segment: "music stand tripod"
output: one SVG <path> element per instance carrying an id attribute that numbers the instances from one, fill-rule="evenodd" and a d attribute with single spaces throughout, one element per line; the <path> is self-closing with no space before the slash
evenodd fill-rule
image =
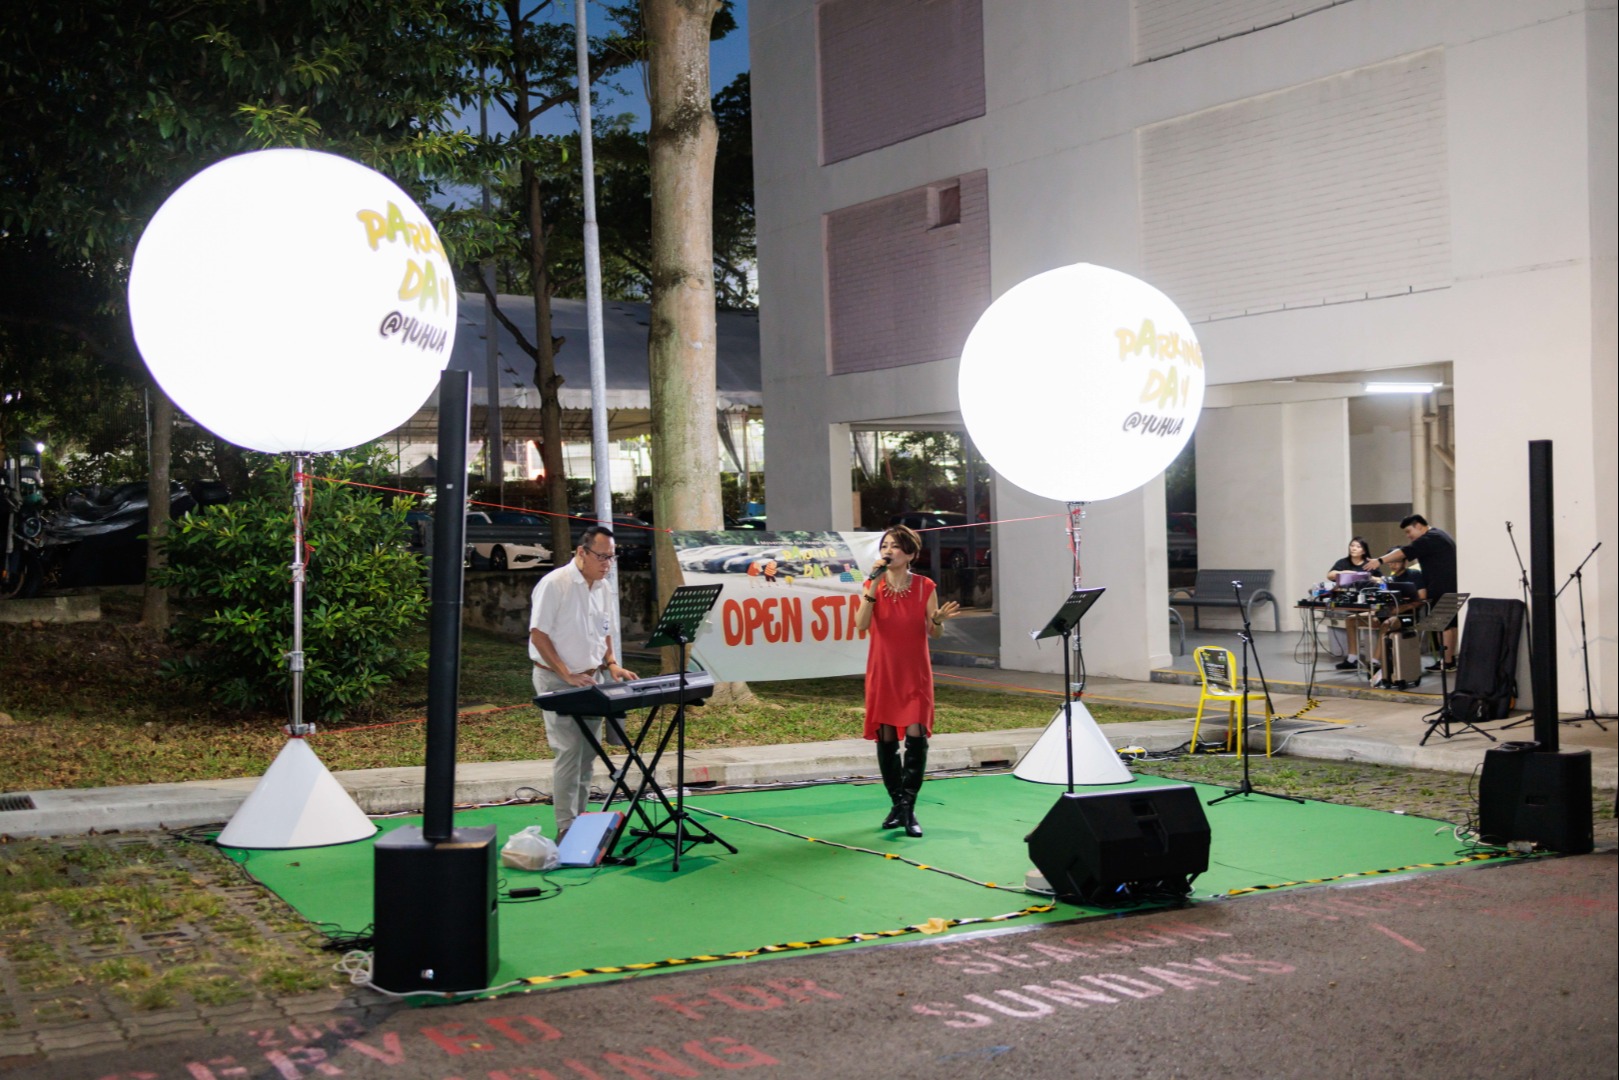
<path id="1" fill-rule="evenodd" d="M 1464 730 L 1472 730 L 1495 743 L 1495 737 L 1470 721 L 1456 717 L 1452 710 L 1446 667 L 1443 661 L 1442 633 L 1458 617 L 1461 607 L 1470 599 L 1470 594 L 1448 593 L 1441 597 L 1430 611 L 1414 629 L 1420 634 L 1433 633 L 1441 642 L 1439 649 L 1442 701 L 1440 708 L 1422 718 L 1428 723 L 1428 729 L 1418 744 L 1423 746 L 1436 731 L 1447 740 L 1460 732 L 1451 731 L 1451 725 L 1459 725 Z"/>
<path id="2" fill-rule="evenodd" d="M 1068 793 L 1072 794 L 1075 788 L 1072 752 L 1072 687 L 1070 663 L 1070 640 L 1080 620 L 1106 589 L 1102 587 L 1085 589 L 1074 589 L 1058 611 L 1041 630 L 1030 635 L 1036 641 L 1055 636 L 1061 636 L 1064 662 L 1064 686 L 1065 745 L 1067 768 Z"/>
<path id="3" fill-rule="evenodd" d="M 1240 635 L 1243 646 L 1238 750 L 1242 763 L 1242 779 L 1236 787 L 1227 789 L 1226 794 L 1211 800 L 1208 805 L 1214 805 L 1239 795 L 1257 794 L 1302 804 L 1303 799 L 1265 791 L 1255 788 L 1251 781 L 1250 764 L 1251 755 L 1248 748 L 1248 661 L 1251 652 L 1270 713 L 1274 713 L 1268 688 L 1254 643 L 1247 608 L 1243 605 L 1241 592 L 1243 585 L 1241 581 L 1233 581 L 1232 586 L 1244 627 Z"/>
<path id="4" fill-rule="evenodd" d="M 670 844 L 673 850 L 672 871 L 678 872 L 680 856 L 690 845 L 698 843 L 718 843 L 735 855 L 738 850 L 698 822 L 691 819 L 684 808 L 684 775 L 687 648 L 695 639 L 699 625 L 715 603 L 723 585 L 677 586 L 646 643 L 650 647 L 677 646 L 679 651 L 678 675 L 679 694 L 673 715 L 647 770 L 655 769 L 672 735 L 676 738 L 676 797 L 672 807 L 665 801 L 668 819 L 652 829 L 631 831 L 638 838 L 625 854 L 631 854 L 647 841 L 655 839 Z"/>

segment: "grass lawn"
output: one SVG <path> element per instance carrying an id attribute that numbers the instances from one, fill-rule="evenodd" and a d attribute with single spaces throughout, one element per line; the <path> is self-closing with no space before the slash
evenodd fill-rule
<path id="1" fill-rule="evenodd" d="M 10 792 L 261 775 L 285 741 L 286 712 L 237 713 L 214 706 L 205 697 L 169 682 L 158 669 L 174 649 L 139 627 L 139 596 L 113 591 L 103 595 L 103 619 L 96 623 L 0 625 L 0 652 L 6 668 L 0 687 L 0 722 L 9 750 L 0 760 L 0 791 Z M 522 641 L 468 629 L 463 636 L 457 757 L 466 762 L 522 760 L 549 756 L 538 711 L 533 708 L 529 661 Z M 863 724 L 862 679 L 839 678 L 752 684 L 758 702 L 744 706 L 706 706 L 687 730 L 690 747 L 769 745 L 856 737 Z M 422 764 L 427 675 L 421 671 L 339 721 L 321 726 L 312 743 L 327 767 L 337 771 Z M 951 732 L 1041 727 L 1050 719 L 1054 698 L 940 684 L 936 696 L 938 730 Z M 1099 723 L 1164 718 L 1161 712 L 1095 704 L 1089 707 Z"/>

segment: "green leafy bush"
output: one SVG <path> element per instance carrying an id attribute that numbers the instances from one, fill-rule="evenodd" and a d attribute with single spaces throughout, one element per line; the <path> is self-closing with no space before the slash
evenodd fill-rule
<path id="1" fill-rule="evenodd" d="M 290 461 L 260 455 L 247 495 L 177 520 L 164 544 L 169 562 L 157 582 L 172 590 L 177 605 L 173 636 L 188 652 L 166 668 L 172 675 L 211 694 L 219 704 L 243 709 L 281 703 L 292 685 L 284 654 L 292 648 L 292 591 L 293 523 Z M 408 551 L 405 518 L 410 499 L 387 505 L 376 491 L 314 479 L 308 493 L 305 538 L 308 547 L 304 607 L 304 696 L 306 716 L 332 719 L 368 699 L 381 687 L 426 664 L 426 653 L 403 644 L 409 631 L 423 623 L 429 606 L 420 556 Z M 364 449 L 314 459 L 308 472 L 337 480 L 374 481 L 379 475 L 380 452 Z"/>

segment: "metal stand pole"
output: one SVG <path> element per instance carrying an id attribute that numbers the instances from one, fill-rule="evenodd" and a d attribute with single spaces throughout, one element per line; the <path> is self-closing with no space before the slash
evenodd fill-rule
<path id="1" fill-rule="evenodd" d="M 1576 584 L 1579 610 L 1586 704 L 1583 719 L 1593 722 L 1604 732 L 1608 729 L 1601 723 L 1601 719 L 1616 719 L 1608 714 L 1596 714 L 1593 709 L 1589 663 L 1587 627 L 1583 594 L 1583 567 L 1601 546 L 1600 540 L 1570 575 L 1570 580 Z M 1564 586 L 1558 590 L 1557 597 L 1566 589 L 1568 583 L 1566 580 Z"/>
<path id="2" fill-rule="evenodd" d="M 306 575 L 304 525 L 306 508 L 305 483 L 305 454 L 295 452 L 293 459 L 294 554 L 291 569 L 293 592 L 293 633 L 292 650 L 286 654 L 291 680 L 291 721 L 287 731 L 292 737 L 302 738 L 313 730 L 313 725 L 305 725 L 303 718 L 303 675 L 305 668 L 303 645 L 303 612 Z"/>

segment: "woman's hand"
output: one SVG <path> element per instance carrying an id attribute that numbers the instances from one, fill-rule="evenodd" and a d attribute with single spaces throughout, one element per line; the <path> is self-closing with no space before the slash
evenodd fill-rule
<path id="1" fill-rule="evenodd" d="M 939 607 L 932 617 L 934 625 L 940 625 L 944 620 L 955 617 L 960 612 L 960 604 L 955 601 L 950 601 Z"/>

